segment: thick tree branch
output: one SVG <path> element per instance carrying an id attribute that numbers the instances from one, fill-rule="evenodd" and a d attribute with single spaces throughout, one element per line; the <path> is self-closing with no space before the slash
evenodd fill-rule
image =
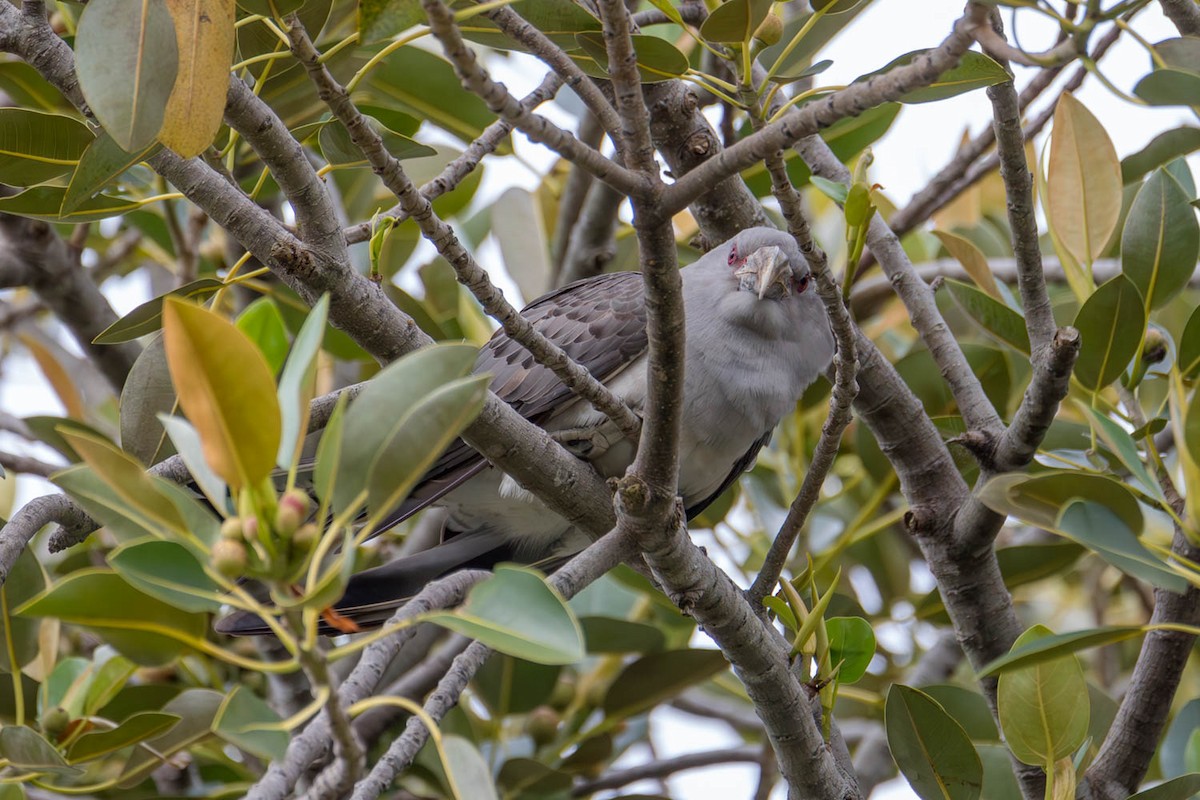
<path id="1" fill-rule="evenodd" d="M 1160 4 L 1164 13 L 1174 24 L 1181 35 L 1185 36 L 1200 37 L 1200 8 L 1194 0 L 1160 0 Z"/>
<path id="2" fill-rule="evenodd" d="M 560 275 L 560 283 L 564 285 L 585 278 L 600 274 L 606 265 L 615 255 L 614 235 L 619 221 L 618 212 L 624 196 L 605 183 L 593 181 L 583 206 L 582 211 L 571 233 Z"/>
<path id="3" fill-rule="evenodd" d="M 1071 326 L 1057 329 L 1052 340 L 1033 359 L 1034 373 L 1022 401 L 1009 426 L 1004 432 L 991 455 L 990 471 L 998 472 L 1014 471 L 1029 465 L 1058 411 L 1059 405 L 1068 393 L 1072 371 L 1081 343 L 1079 332 Z"/>
<path id="4" fill-rule="evenodd" d="M 657 169 L 649 129 L 649 118 L 643 96 L 641 81 L 631 35 L 632 24 L 627 7 L 622 0 L 599 0 L 604 35 L 608 59 L 608 70 L 616 100 L 616 107 L 621 127 L 619 151 L 626 166 L 640 173 L 643 180 L 648 186 L 658 188 Z"/>

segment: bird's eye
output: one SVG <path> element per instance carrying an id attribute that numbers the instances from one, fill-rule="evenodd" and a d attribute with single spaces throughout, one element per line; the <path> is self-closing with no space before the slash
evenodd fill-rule
<path id="1" fill-rule="evenodd" d="M 805 274 L 804 276 L 796 280 L 795 285 L 795 290 L 797 294 L 801 294 L 807 291 L 810 284 L 811 274 Z"/>
<path id="2" fill-rule="evenodd" d="M 730 252 L 728 258 L 728 264 L 733 265 L 738 259 L 737 249 L 736 244 L 731 247 Z"/>

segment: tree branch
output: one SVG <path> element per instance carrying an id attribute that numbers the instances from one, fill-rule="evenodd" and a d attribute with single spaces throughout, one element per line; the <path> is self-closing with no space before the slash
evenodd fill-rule
<path id="1" fill-rule="evenodd" d="M 641 780 L 660 779 L 681 771 L 731 763 L 758 763 L 761 752 L 760 747 L 744 746 L 688 754 L 681 756 L 653 761 L 634 767 L 609 773 L 601 777 L 581 783 L 572 788 L 571 795 L 575 797 L 588 797 L 597 792 L 619 788 Z"/>
<path id="2" fill-rule="evenodd" d="M 1200 37 L 1200 9 L 1193 0 L 1160 0 L 1160 4 L 1164 13 L 1174 24 L 1181 35 L 1185 36 Z"/>

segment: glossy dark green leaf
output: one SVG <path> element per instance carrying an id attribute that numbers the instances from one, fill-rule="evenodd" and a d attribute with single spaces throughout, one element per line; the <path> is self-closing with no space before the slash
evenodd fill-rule
<path id="1" fill-rule="evenodd" d="M 973 286 L 947 277 L 943 283 L 957 304 L 985 331 L 999 342 L 1006 344 L 1027 355 L 1030 353 L 1030 344 L 1025 321 L 1018 312 Z"/>
<path id="2" fill-rule="evenodd" d="M 984 771 L 983 792 L 982 796 L 988 800 L 1024 800 L 1024 796 L 1014 774 L 1012 759 L 1007 747 L 1002 744 L 979 744 L 976 748 L 982 762 Z"/>
<path id="3" fill-rule="evenodd" d="M 668 651 L 646 655 L 624 668 L 609 687 L 602 706 L 609 717 L 628 717 L 650 709 L 690 687 L 723 672 L 729 665 L 720 651 L 688 649 Z"/>
<path id="4" fill-rule="evenodd" d="M 702 37 L 709 42 L 722 43 L 741 43 L 749 39 L 750 35 L 758 28 L 769 12 L 772 4 L 769 0 L 728 0 L 711 11 L 699 30 Z"/>
<path id="5" fill-rule="evenodd" d="M 260 698 L 244 686 L 236 686 L 225 699 L 212 722 L 212 730 L 220 738 L 256 756 L 273 761 L 283 758 L 290 738 L 287 732 L 280 728 L 280 717 Z"/>
<path id="6" fill-rule="evenodd" d="M 162 306 L 164 298 L 171 296 L 200 300 L 214 293 L 224 285 L 222 281 L 212 278 L 203 278 L 191 282 L 141 304 L 104 330 L 93 341 L 97 344 L 114 344 L 133 340 L 141 336 L 162 329 Z"/>
<path id="7" fill-rule="evenodd" d="M 162 127 L 165 109 L 176 78 L 178 55 L 174 25 L 165 0 L 146 0 L 140 3 L 129 3 L 124 0 L 95 0 L 86 6 L 79 20 L 75 43 L 76 73 L 88 104 L 108 133 L 126 152 L 148 147 Z"/>
<path id="8" fill-rule="evenodd" d="M 83 770 L 69 765 L 54 746 L 33 729 L 22 725 L 7 725 L 0 729 L 0 758 L 4 759 L 13 767 L 22 772 L 39 772 L 62 775 L 82 774 Z"/>
<path id="9" fill-rule="evenodd" d="M 96 714 L 98 710 L 106 706 L 121 690 L 137 671 L 137 665 L 122 656 L 113 655 L 101 663 L 93 665 L 92 676 L 83 700 L 82 715 L 89 716 Z M 99 651 L 93 656 L 98 662 L 103 651 Z"/>
<path id="10" fill-rule="evenodd" d="M 1178 294 L 1186 285 L 1196 267 L 1200 249 L 1200 225 L 1186 195 L 1180 185 L 1161 167 L 1153 172 L 1138 192 L 1126 218 L 1121 241 L 1122 271 L 1136 286 L 1150 309 L 1160 308 Z"/>
<path id="11" fill-rule="evenodd" d="M 1189 585 L 1185 577 L 1170 567 L 1141 544 L 1134 532 L 1108 508 L 1093 502 L 1076 500 L 1069 503 L 1062 511 L 1057 522 L 1057 530 L 1092 550 L 1107 562 L 1133 577 L 1146 582 L 1155 587 L 1181 594 L 1185 592 Z"/>
<path id="12" fill-rule="evenodd" d="M 511 758 L 502 765 L 497 776 L 498 784 L 513 796 L 539 796 L 548 795 L 556 797 L 560 794 L 568 793 L 574 781 L 569 773 L 552 768 L 532 758 Z"/>
<path id="13" fill-rule="evenodd" d="M 1086 389 L 1097 392 L 1110 384 L 1120 376 L 1136 353 L 1141 342 L 1146 323 L 1143 297 L 1133 282 L 1123 275 L 1117 275 L 1099 287 L 1083 305 L 1073 323 L 1081 335 L 1081 348 L 1074 367 L 1074 375 Z"/>
<path id="14" fill-rule="evenodd" d="M 602 29 L 601 21 L 583 5 L 569 0 L 516 0 L 509 7 L 557 45 L 565 50 L 576 48 L 575 34 Z M 527 48 L 501 32 L 492 22 L 481 14 L 459 22 L 464 38 L 498 49 L 528 52 Z"/>
<path id="15" fill-rule="evenodd" d="M 1090 705 L 1082 668 L 1073 654 L 1061 652 L 1053 659 L 1006 671 L 1000 676 L 997 691 L 998 715 L 1005 738 L 1015 757 L 1024 763 L 1045 767 L 1071 755 L 1087 735 Z M 1052 631 L 1037 624 L 1018 637 L 1010 654 L 1043 639 L 1054 637 Z"/>
<path id="16" fill-rule="evenodd" d="M 583 636 L 577 620 L 560 595 L 538 574 L 531 569 L 502 565 L 496 568 L 494 575 L 472 588 L 464 605 L 452 612 L 434 612 L 422 618 L 480 641 L 501 652 L 541 664 L 572 664 L 584 657 Z"/>
<path id="17" fill-rule="evenodd" d="M 181 722 L 147 742 L 147 746 L 138 748 L 133 751 L 120 776 L 120 787 L 127 788 L 135 784 L 151 771 L 161 765 L 162 759 L 182 750 L 211 735 L 213 723 L 219 710 L 226 699 L 226 695 L 208 689 L 187 689 L 161 707 L 161 713 L 177 715 Z"/>
<path id="18" fill-rule="evenodd" d="M 75 741 L 68 752 L 68 758 L 73 763 L 79 763 L 105 755 L 160 735 L 174 727 L 182 719 L 177 715 L 158 712 L 142 712 L 130 716 L 113 729 L 93 732 L 85 734 Z"/>
<path id="19" fill-rule="evenodd" d="M 94 519 L 103 524 L 119 542 L 130 541 L 157 535 L 158 529 L 141 515 L 130 508 L 128 503 L 90 467 L 81 464 L 56 473 L 52 481 L 68 494 Z"/>
<path id="20" fill-rule="evenodd" d="M 426 22 L 426 16 L 420 4 L 409 0 L 361 0 L 358 4 L 358 24 L 359 40 L 361 44 L 370 44 L 387 39 L 413 26 Z"/>
<path id="21" fill-rule="evenodd" d="M 1162 499 L 1162 491 L 1158 483 L 1151 475 L 1133 437 L 1114 421 L 1083 403 L 1077 403 L 1077 407 L 1090 419 L 1093 429 L 1110 451 L 1114 453 L 1119 461 L 1141 485 L 1141 489 L 1151 495 Z"/>
<path id="22" fill-rule="evenodd" d="M 653 83 L 675 78 L 685 73 L 689 67 L 688 58 L 671 43 L 656 36 L 644 35 L 632 36 L 640 78 L 643 83 Z M 603 34 L 589 31 L 576 35 L 576 42 L 588 59 L 575 58 L 581 69 L 595 77 L 608 78 L 608 63 Z M 745 0 L 733 0 L 733 2 L 745 2 Z"/>
<path id="23" fill-rule="evenodd" d="M 833 668 L 838 668 L 837 679 L 840 683 L 849 684 L 856 682 L 864 675 L 875 654 L 876 640 L 870 624 L 867 620 L 860 617 L 830 617 L 825 622 L 829 645 L 830 663 Z"/>
<path id="24" fill-rule="evenodd" d="M 382 63 L 369 73 L 365 85 L 378 103 L 393 107 L 433 124 L 465 140 L 473 140 L 496 118 L 479 98 L 463 89 L 451 66 L 445 61 L 429 52 L 409 45 L 391 53 Z M 422 76 L 420 81 L 411 80 L 414 75 Z"/>
<path id="25" fill-rule="evenodd" d="M 657 652 L 665 646 L 666 640 L 663 632 L 654 626 L 643 623 L 609 617 L 589 616 L 580 619 L 587 651 L 591 653 Z"/>
<path id="26" fill-rule="evenodd" d="M 920 687 L 922 691 L 939 704 L 946 713 L 959 723 L 973 742 L 1000 742 L 1000 735 L 985 699 L 978 691 L 951 684 L 938 684 Z"/>
<path id="27" fill-rule="evenodd" d="M 1190 106 L 1195 105 L 1200 94 L 1200 74 L 1165 68 L 1154 70 L 1139 81 L 1133 88 L 1133 94 L 1151 106 Z"/>
<path id="28" fill-rule="evenodd" d="M 939 704 L 922 691 L 895 683 L 890 687 L 885 704 L 884 721 L 889 748 L 898 767 L 918 796 L 925 800 L 972 800 L 980 797 L 983 778 L 982 764 L 970 740 L 961 726 L 943 710 Z"/>
<path id="29" fill-rule="evenodd" d="M 257 79 L 269 77 L 272 82 L 284 78 L 299 84 L 307 84 L 311 93 L 311 85 L 302 69 L 288 75 L 299 63 L 288 54 L 288 48 L 264 22 L 241 24 L 237 29 L 237 59 L 250 60 L 257 56 L 280 52 L 286 55 L 282 58 L 256 61 L 247 65 L 247 69 Z M 242 7 L 255 6 L 258 10 L 251 13 L 259 14 L 265 11 L 263 16 L 282 19 L 286 9 L 298 6 L 299 22 L 315 38 L 324 27 L 331 14 L 334 0 L 306 0 L 298 5 L 297 0 L 243 0 Z"/>
<path id="30" fill-rule="evenodd" d="M 0 108 L 0 181 L 13 186 L 29 186 L 47 181 L 70 172 L 74 168 L 93 139 L 92 133 L 79 121 L 71 117 L 19 108 Z"/>
<path id="31" fill-rule="evenodd" d="M 33 617 L 52 617 L 96 630 L 121 653 L 141 665 L 159 665 L 169 663 L 189 647 L 180 639 L 202 639 L 207 631 L 206 615 L 183 612 L 135 589 L 114 572 L 98 569 L 87 569 L 72 573 L 18 609 L 18 615 Z M 96 603 L 96 597 L 104 597 L 104 603 Z"/>
<path id="32" fill-rule="evenodd" d="M 1154 50 L 1166 67 L 1192 73 L 1200 74 L 1200 38 L 1189 36 L 1170 38 L 1159 42 L 1154 45 Z M 1151 67 L 1156 67 L 1156 62 L 1151 58 Z"/>
<path id="33" fill-rule="evenodd" d="M 487 660 L 473 678 L 474 691 L 492 712 L 500 716 L 526 713 L 549 701 L 562 670 L 561 666 L 540 664 L 497 653 Z"/>
<path id="34" fill-rule="evenodd" d="M 1123 183 L 1127 185 L 1139 180 L 1157 167 L 1164 166 L 1176 159 L 1185 156 L 1200 149 L 1200 127 L 1182 126 L 1165 131 L 1156 136 L 1142 149 L 1122 159 L 1121 166 Z"/>
<path id="35" fill-rule="evenodd" d="M 22 61 L 12 60 L 0 64 L 0 91 L 7 95 L 16 107 L 33 109 L 50 112 L 62 112 L 75 113 L 75 109 L 65 97 L 55 88 L 34 68 Z"/>

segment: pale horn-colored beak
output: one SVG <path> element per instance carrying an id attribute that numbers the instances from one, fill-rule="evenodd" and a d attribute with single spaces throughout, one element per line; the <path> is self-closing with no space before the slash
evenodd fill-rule
<path id="1" fill-rule="evenodd" d="M 791 292 L 792 269 L 786 254 L 778 246 L 766 246 L 756 250 L 747 257 L 744 264 L 735 272 L 736 276 L 743 278 L 743 288 L 754 291 L 760 300 L 767 298 L 778 299 L 789 296 Z M 753 283 L 746 279 L 752 278 Z"/>

